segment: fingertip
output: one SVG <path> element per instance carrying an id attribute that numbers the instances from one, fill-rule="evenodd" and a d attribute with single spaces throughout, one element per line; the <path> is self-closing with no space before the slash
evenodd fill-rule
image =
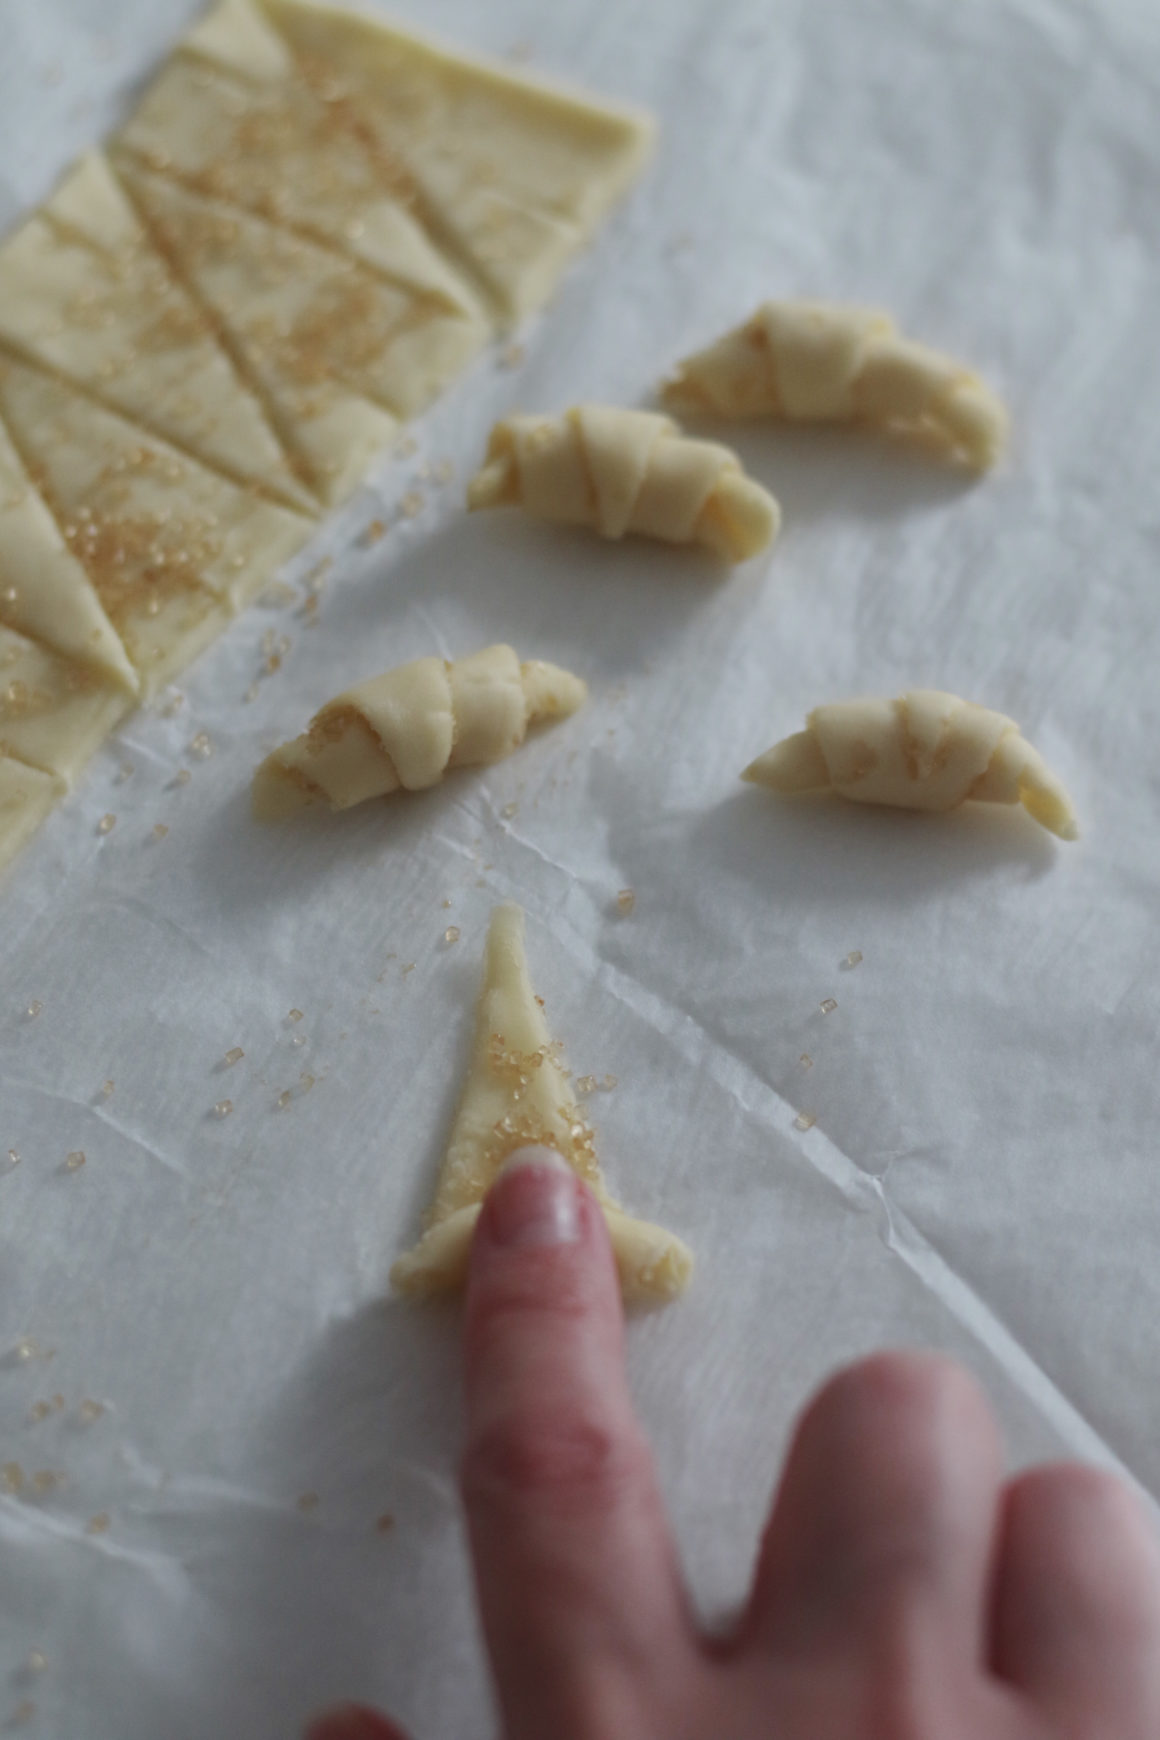
<path id="1" fill-rule="evenodd" d="M 1105 1677 L 1124 1688 L 1140 1677 L 1146 1663 L 1153 1696 L 1160 1707 L 1160 1682 L 1154 1668 L 1160 1651 L 1160 1541 L 1153 1518 L 1127 1482 L 1107 1471 L 1079 1463 L 1059 1463 L 1033 1468 L 1011 1481 L 1004 1495 L 1002 1540 L 996 1591 L 994 1651 L 998 1672 L 1027 1688 L 1077 1698 Z"/>
<path id="2" fill-rule="evenodd" d="M 793 1438 L 759 1561 L 753 1600 L 754 1621 L 770 1636 L 794 1647 L 845 1631 L 877 1635 L 894 1615 L 904 1619 L 919 1596 L 947 1629 L 982 1648 L 985 1597 L 1001 1468 L 999 1437 L 986 1397 L 966 1371 L 940 1355 L 891 1352 L 864 1359 L 832 1376 L 808 1407 Z"/>
<path id="3" fill-rule="evenodd" d="M 979 1384 L 965 1368 L 945 1355 L 926 1351 L 892 1350 L 871 1355 L 837 1371 L 824 1385 L 807 1408 L 800 1429 L 862 1436 L 883 1431 L 892 1437 L 905 1430 L 917 1451 L 941 1448 L 943 1443 L 968 1434 L 973 1446 L 998 1461 L 999 1443 L 993 1412 Z"/>
<path id="4" fill-rule="evenodd" d="M 303 1740 L 407 1740 L 405 1733 L 392 1722 L 366 1706 L 346 1704 L 321 1713 L 310 1722 L 304 1732 Z"/>

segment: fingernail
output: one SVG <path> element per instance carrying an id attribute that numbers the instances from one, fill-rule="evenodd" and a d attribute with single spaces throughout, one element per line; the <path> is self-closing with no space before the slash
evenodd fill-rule
<path id="1" fill-rule="evenodd" d="M 488 1224 L 493 1242 L 504 1247 L 545 1247 L 575 1242 L 580 1234 L 578 1194 L 569 1166 L 558 1153 L 548 1147 L 532 1146 L 515 1149 L 501 1166 L 488 1199 Z"/>

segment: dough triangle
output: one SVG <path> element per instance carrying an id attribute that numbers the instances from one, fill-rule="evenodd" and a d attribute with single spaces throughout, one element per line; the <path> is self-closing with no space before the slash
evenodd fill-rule
<path id="1" fill-rule="evenodd" d="M 264 11 L 306 66 L 322 66 L 352 93 L 381 158 L 409 183 L 419 211 L 439 242 L 472 271 L 505 321 L 518 320 L 546 302 L 567 262 L 641 170 L 650 150 L 654 128 L 646 117 L 519 74 L 503 66 L 462 56 L 383 22 L 309 0 L 266 0 Z"/>
<path id="2" fill-rule="evenodd" d="M 225 341 L 261 390 L 282 435 L 305 470 L 314 489 L 332 504 L 349 494 L 362 478 L 372 457 L 390 441 L 398 426 L 390 386 L 399 378 L 390 365 L 392 340 L 403 337 L 414 299 L 407 292 L 386 283 L 358 263 L 241 209 L 203 198 L 162 177 L 125 166 L 124 177 L 180 272 L 190 280 L 222 326 Z"/>
<path id="3" fill-rule="evenodd" d="M 58 783 L 52 776 L 0 753 L 0 871 L 4 868 L 21 850 L 54 806 L 60 789 Z"/>
<path id="4" fill-rule="evenodd" d="M 218 199 L 314 236 L 429 300 L 433 312 L 454 315 L 461 348 L 479 348 L 490 332 L 478 296 L 442 256 L 412 211 L 413 189 L 394 164 L 377 151 L 357 106 L 347 97 L 339 98 L 319 65 L 299 65 L 285 42 L 250 0 L 225 0 L 185 42 L 161 70 L 117 139 L 119 149 L 206 198 Z"/>
<path id="5" fill-rule="evenodd" d="M 0 247 L 0 337 L 18 352 L 90 390 L 104 402 L 232 478 L 258 486 L 308 512 L 317 513 L 317 505 L 290 472 L 283 449 L 256 399 L 241 383 L 202 309 L 174 280 L 104 155 L 94 151 L 77 164 L 44 207 L 33 215 Z"/>
<path id="6" fill-rule="evenodd" d="M 259 499 L 80 394 L 53 376 L 0 356 L 0 414 L 75 557 L 81 563 L 149 695 L 191 661 L 263 587 L 275 568 L 299 547 L 312 526 L 308 520 Z"/>
<path id="7" fill-rule="evenodd" d="M 38 641 L 66 657 L 81 662 L 134 695 L 140 686 L 137 675 L 83 568 L 72 555 L 57 524 L 35 488 L 2 420 L 0 420 L 0 624 Z"/>
<path id="8" fill-rule="evenodd" d="M 63 659 L 43 646 L 0 626 L 0 751 L 57 778 L 66 789 L 134 703 L 123 687 L 111 685 L 92 670 Z"/>
<path id="9" fill-rule="evenodd" d="M 607 1192 L 595 1152 L 593 1135 L 574 1101 L 560 1055 L 530 981 L 524 949 L 524 916 L 518 905 L 506 904 L 494 909 L 488 934 L 471 1063 L 430 1212 L 428 1229 L 418 1245 L 392 1267 L 392 1283 L 401 1292 L 422 1296 L 459 1287 L 465 1280 L 472 1234 L 484 1198 L 506 1156 L 519 1146 L 538 1142 L 556 1149 L 588 1184 L 605 1212 L 626 1300 L 660 1303 L 682 1292 L 692 1268 L 692 1254 L 674 1234 L 626 1215 Z"/>

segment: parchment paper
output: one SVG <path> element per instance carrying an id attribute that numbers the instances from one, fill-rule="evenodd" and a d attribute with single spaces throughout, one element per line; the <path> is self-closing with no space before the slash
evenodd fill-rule
<path id="1" fill-rule="evenodd" d="M 366 1697 L 427 1735 L 476 1740 L 493 1730 L 453 1483 L 459 1430 L 456 1312 L 387 1302 L 387 1266 L 417 1232 L 459 1082 L 489 907 L 512 896 L 527 907 L 531 969 L 574 1071 L 618 1078 L 591 1106 L 611 1183 L 632 1208 L 683 1233 L 700 1262 L 686 1301 L 631 1328 L 631 1367 L 697 1601 L 717 1615 L 739 1599 L 784 1436 L 807 1391 L 837 1363 L 884 1342 L 949 1348 L 979 1372 L 1000 1410 L 1014 1460 L 1070 1452 L 1118 1466 L 1159 1492 L 1156 1124 L 1160 363 L 1160 14 L 1143 0 L 839 0 L 399 2 L 401 17 L 656 109 L 664 125 L 656 166 L 512 358 L 492 354 L 418 427 L 418 452 L 392 461 L 288 574 L 296 584 L 331 553 L 316 628 L 290 606 L 252 612 L 188 674 L 178 711 L 135 716 L 7 878 L 0 895 L 0 1149 L 22 1157 L 0 1181 L 0 1458 L 23 1466 L 25 1492 L 0 1497 L 0 1718 L 32 1699 L 28 1733 L 78 1740 L 288 1736 L 325 1699 Z M 748 431 L 735 444 L 784 503 L 785 532 L 770 556 L 724 578 L 700 557 L 463 513 L 462 486 L 496 414 L 598 396 L 637 403 L 677 356 L 779 293 L 881 302 L 913 333 L 967 358 L 1002 389 L 1014 416 L 1011 458 L 977 485 L 852 435 Z M 589 677 L 590 706 L 501 765 L 408 800 L 260 831 L 248 819 L 247 782 L 258 757 L 349 681 L 435 649 L 456 655 L 502 637 Z M 912 818 L 825 803 L 792 808 L 736 781 L 740 768 L 826 698 L 941 685 L 1013 714 L 1074 790 L 1085 836 L 1065 849 L 1013 811 Z M 183 0 L 6 0 L 0 49 L 0 219 L 9 224 L 112 122 L 192 13 Z M 425 507 L 370 545 L 358 537 L 414 487 Z M 272 633 L 290 648 L 247 703 Z M 447 457 L 455 482 L 422 475 Z"/>

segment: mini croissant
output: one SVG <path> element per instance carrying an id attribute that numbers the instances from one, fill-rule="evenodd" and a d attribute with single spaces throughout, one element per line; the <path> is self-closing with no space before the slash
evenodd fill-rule
<path id="1" fill-rule="evenodd" d="M 580 678 L 545 661 L 520 662 L 510 646 L 499 644 L 452 663 L 433 656 L 394 669 L 351 688 L 331 701 L 315 716 L 305 734 L 273 751 L 255 772 L 252 794 L 254 816 L 264 820 L 278 819 L 312 802 L 326 802 L 335 811 L 399 789 L 420 790 L 437 783 L 450 767 L 497 762 L 522 744 L 529 725 L 572 715 L 584 701 L 588 689 Z"/>
<path id="2" fill-rule="evenodd" d="M 968 800 L 1007 804 L 1021 803 L 1042 826 L 1066 841 L 1079 837 L 1075 813 L 1066 791 L 1009 717 L 940 691 L 915 690 L 895 700 L 868 697 L 820 706 L 809 715 L 806 730 L 784 739 L 747 767 L 741 777 L 783 794 L 831 790 L 858 802 L 937 811 L 949 810 Z"/>
<path id="3" fill-rule="evenodd" d="M 781 513 L 775 500 L 745 473 L 737 456 L 727 447 L 686 437 L 672 420 L 656 413 L 583 403 L 557 417 L 514 415 L 493 426 L 483 467 L 468 487 L 468 506 L 473 509 L 520 504 L 533 518 L 592 527 L 611 540 L 633 531 L 669 542 L 704 544 L 731 562 L 744 561 L 766 547 L 777 534 Z"/>
<path id="4" fill-rule="evenodd" d="M 662 393 L 673 410 L 742 418 L 772 416 L 791 420 L 860 422 L 922 440 L 930 447 L 979 470 L 992 466 L 1005 444 L 1008 418 L 1000 401 L 979 377 L 942 353 L 901 336 L 888 313 L 852 306 L 770 301 L 762 305 L 750 319 L 706 349 L 681 361 Z"/>

